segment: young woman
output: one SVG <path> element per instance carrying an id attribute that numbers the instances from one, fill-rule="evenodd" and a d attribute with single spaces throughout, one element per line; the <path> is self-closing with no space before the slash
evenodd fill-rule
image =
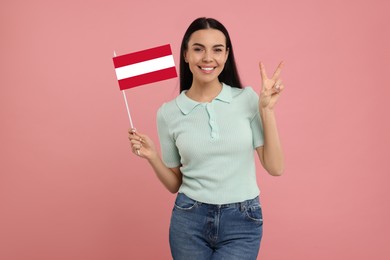
<path id="1" fill-rule="evenodd" d="M 178 192 L 171 218 L 169 239 L 173 258 L 186 260 L 193 259 L 256 259 L 259 250 L 263 227 L 262 212 L 256 178 L 254 151 L 256 151 L 261 164 L 270 175 L 278 176 L 283 173 L 284 161 L 274 113 L 274 107 L 284 87 L 280 78 L 282 62 L 278 67 L 272 77 L 268 77 L 262 62 L 259 66 L 262 82 L 260 97 L 250 87 L 242 88 L 235 64 L 232 44 L 226 28 L 217 20 L 210 18 L 199 18 L 193 21 L 185 33 L 181 46 L 180 67 L 180 94 L 173 100 L 160 106 L 157 116 L 157 124 L 162 153 L 161 159 L 152 141 L 148 136 L 133 129 L 128 130 L 133 152 L 140 157 L 147 159 L 162 184 L 172 193 Z"/>

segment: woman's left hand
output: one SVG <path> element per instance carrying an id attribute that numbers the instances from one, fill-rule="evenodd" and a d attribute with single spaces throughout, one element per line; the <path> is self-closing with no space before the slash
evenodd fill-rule
<path id="1" fill-rule="evenodd" d="M 261 61 L 259 64 L 261 77 L 262 79 L 262 89 L 260 93 L 259 106 L 260 109 L 268 109 L 272 110 L 277 102 L 280 96 L 280 95 L 284 88 L 284 86 L 280 77 L 281 70 L 283 66 L 283 62 L 281 62 L 275 71 L 272 77 L 273 78 L 268 78 L 265 69 L 264 65 Z"/>

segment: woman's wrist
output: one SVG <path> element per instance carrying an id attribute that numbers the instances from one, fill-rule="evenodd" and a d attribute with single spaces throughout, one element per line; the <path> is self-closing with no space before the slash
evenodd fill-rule
<path id="1" fill-rule="evenodd" d="M 261 115 L 270 115 L 272 114 L 273 116 L 274 112 L 274 109 L 272 108 L 265 107 L 265 108 L 261 106 L 259 106 L 259 111 Z"/>
<path id="2" fill-rule="evenodd" d="M 155 162 L 161 161 L 161 159 L 158 154 L 157 152 L 155 153 L 150 156 L 149 156 L 146 158 L 147 160 L 150 164 L 157 163 Z"/>

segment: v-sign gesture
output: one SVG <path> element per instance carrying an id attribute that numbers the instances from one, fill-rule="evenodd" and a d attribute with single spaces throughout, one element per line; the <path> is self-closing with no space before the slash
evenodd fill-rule
<path id="1" fill-rule="evenodd" d="M 273 78 L 268 78 L 264 65 L 261 61 L 259 64 L 260 72 L 262 80 L 262 88 L 260 94 L 259 108 L 262 109 L 268 109 L 272 110 L 277 102 L 279 98 L 280 94 L 283 90 L 284 86 L 280 77 L 281 70 L 283 66 L 283 62 L 281 62 L 275 71 L 272 77 Z"/>

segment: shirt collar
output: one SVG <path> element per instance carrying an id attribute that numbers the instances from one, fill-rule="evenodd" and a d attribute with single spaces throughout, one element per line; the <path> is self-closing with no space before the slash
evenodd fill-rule
<path id="1" fill-rule="evenodd" d="M 185 115 L 189 114 L 194 108 L 202 103 L 196 101 L 189 98 L 185 93 L 187 90 L 183 91 L 182 91 L 180 95 L 176 98 L 176 103 L 179 108 L 182 112 Z M 225 84 L 226 83 L 222 83 L 222 89 L 218 96 L 212 101 L 219 100 L 223 102 L 230 103 L 232 100 L 232 93 L 231 88 L 230 86 Z"/>

